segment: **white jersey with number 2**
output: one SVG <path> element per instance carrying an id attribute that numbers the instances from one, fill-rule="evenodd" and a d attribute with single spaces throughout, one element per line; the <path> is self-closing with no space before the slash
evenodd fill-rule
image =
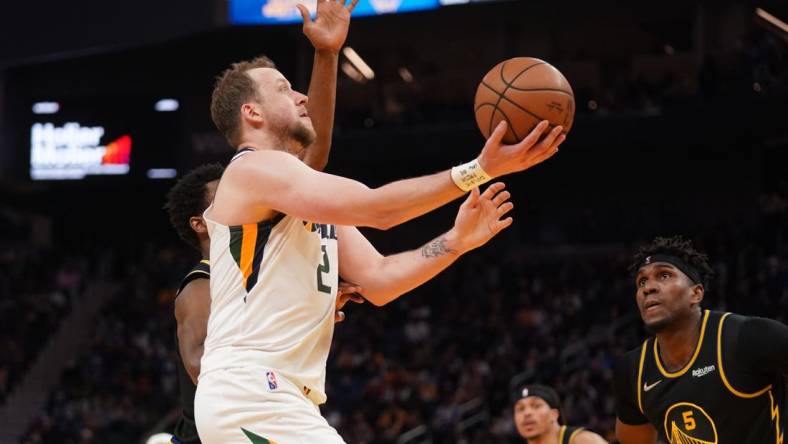
<path id="1" fill-rule="evenodd" d="M 211 219 L 210 206 L 204 214 L 210 238 L 211 277 L 210 282 L 211 304 L 200 377 L 215 370 L 243 367 L 264 367 L 280 373 L 295 383 L 316 405 L 325 402 L 326 363 L 333 335 L 335 304 L 338 281 L 338 261 L 336 227 L 332 225 L 310 223 L 287 215 L 280 215 L 270 220 L 238 226 L 226 226 Z"/>

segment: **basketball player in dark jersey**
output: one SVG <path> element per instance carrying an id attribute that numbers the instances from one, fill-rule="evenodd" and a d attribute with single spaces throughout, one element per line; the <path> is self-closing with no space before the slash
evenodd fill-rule
<path id="1" fill-rule="evenodd" d="M 203 343 L 207 332 L 207 321 L 210 310 L 210 301 L 209 280 L 210 275 L 209 254 L 209 240 L 206 227 L 201 215 L 213 198 L 218 181 L 223 171 L 223 167 L 217 163 L 199 167 L 185 175 L 168 193 L 166 207 L 172 224 L 182 239 L 200 251 L 202 260 L 181 280 L 175 300 L 175 315 L 177 322 L 177 330 L 175 339 L 178 355 L 177 364 L 182 413 L 176 424 L 172 443 L 200 443 L 194 420 L 194 399 Z"/>
<path id="2" fill-rule="evenodd" d="M 708 281 L 713 273 L 706 255 L 695 250 L 690 242 L 679 237 L 659 238 L 640 248 L 631 267 L 635 277 L 637 306 L 647 329 L 656 335 L 617 361 L 614 376 L 617 417 L 616 434 L 622 444 L 653 444 L 659 438 L 671 444 L 782 444 L 784 440 L 786 375 L 788 371 L 788 326 L 773 320 L 705 310 L 700 307 Z"/>
<path id="3" fill-rule="evenodd" d="M 552 388 L 542 385 L 534 384 L 525 386 L 515 391 L 514 420 L 519 435 L 527 440 L 528 444 L 606 444 L 605 440 L 597 434 L 580 427 L 561 425 L 560 401 L 557 393 Z"/>
<path id="4" fill-rule="evenodd" d="M 175 315 L 177 322 L 176 344 L 179 354 L 178 364 L 181 399 L 183 410 L 174 430 L 173 443 L 200 443 L 194 420 L 194 399 L 210 309 L 210 292 L 209 288 L 210 264 L 208 260 L 210 243 L 205 222 L 201 216 L 212 200 L 224 168 L 217 164 L 201 166 L 183 177 L 168 194 L 165 208 L 169 214 L 171 222 L 182 239 L 200 251 L 203 258 L 184 278 L 180 284 L 175 301 Z M 315 19 L 304 25 L 304 33 L 316 49 L 307 106 L 316 134 L 315 140 L 303 162 L 313 168 L 321 171 L 327 163 L 332 134 L 338 59 L 338 52 L 344 43 L 350 21 L 339 20 L 336 8 L 343 8 L 338 2 L 323 2 L 318 9 Z M 339 287 L 335 316 L 335 322 L 340 322 L 345 318 L 341 308 L 349 301 L 360 303 L 365 300 L 358 294 L 362 288 L 342 282 Z"/>

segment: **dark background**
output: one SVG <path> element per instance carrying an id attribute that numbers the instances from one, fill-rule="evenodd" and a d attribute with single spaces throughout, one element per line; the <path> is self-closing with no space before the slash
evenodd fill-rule
<path id="1" fill-rule="evenodd" d="M 357 19 L 347 41 L 376 69 L 376 80 L 359 85 L 340 73 L 335 146 L 329 169 L 375 186 L 397 178 L 439 170 L 474 156 L 483 142 L 474 126 L 471 105 L 476 84 L 490 66 L 507 57 L 526 55 L 544 58 L 562 69 L 574 87 L 578 105 L 577 125 L 558 158 L 533 172 L 509 179 L 523 203 L 517 210 L 549 208 L 557 224 L 578 222 L 572 214 L 584 208 L 620 216 L 606 223 L 611 234 L 637 234 L 632 225 L 654 219 L 654 207 L 665 215 L 650 229 L 682 228 L 669 211 L 687 205 L 694 210 L 682 211 L 685 227 L 736 208 L 744 212 L 753 195 L 780 187 L 785 159 L 784 41 L 754 19 L 753 6 L 785 8 L 777 2 L 756 5 L 748 2 L 664 2 L 646 5 L 570 2 L 558 6 L 545 2 L 516 2 L 463 6 L 422 13 Z M 0 57 L 4 69 L 2 174 L 5 192 L 21 206 L 57 217 L 63 205 L 86 212 L 103 191 L 115 197 L 101 200 L 146 223 L 160 217 L 161 192 L 170 184 L 145 180 L 144 169 L 159 166 L 145 158 L 165 159 L 181 172 L 209 160 L 226 159 L 227 145 L 214 133 L 207 107 L 214 76 L 231 62 L 265 52 L 296 85 L 306 91 L 312 52 L 298 27 L 230 27 L 223 24 L 222 6 L 206 2 L 111 5 L 85 1 L 48 7 L 15 4 L 13 14 L 3 14 L 4 45 Z M 29 183 L 27 144 L 31 103 L 41 100 L 61 101 L 65 113 L 73 100 L 94 107 L 137 128 L 156 128 L 161 134 L 136 144 L 130 177 L 93 177 L 79 183 Z M 133 109 L 167 96 L 180 100 L 180 109 L 170 116 Z M 398 67 L 408 67 L 416 81 L 407 84 L 397 74 Z M 165 232 L 165 225 L 152 223 L 151 230 Z M 85 217 L 79 224 L 102 218 Z"/>

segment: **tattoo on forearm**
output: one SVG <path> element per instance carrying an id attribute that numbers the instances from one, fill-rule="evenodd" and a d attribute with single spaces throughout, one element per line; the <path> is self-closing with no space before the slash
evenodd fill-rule
<path id="1" fill-rule="evenodd" d="M 440 237 L 423 246 L 421 250 L 422 257 L 429 258 L 437 257 L 445 255 L 449 253 L 455 253 L 456 251 L 448 247 L 446 239 L 442 237 Z"/>

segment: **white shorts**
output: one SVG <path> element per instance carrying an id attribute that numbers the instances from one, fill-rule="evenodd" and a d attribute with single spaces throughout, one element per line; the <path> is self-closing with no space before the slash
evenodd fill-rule
<path id="1" fill-rule="evenodd" d="M 258 367 L 215 370 L 200 376 L 195 398 L 195 421 L 201 441 L 206 444 L 313 444 L 345 444 L 337 432 L 321 415 L 318 407 L 292 382 L 277 372 Z"/>

